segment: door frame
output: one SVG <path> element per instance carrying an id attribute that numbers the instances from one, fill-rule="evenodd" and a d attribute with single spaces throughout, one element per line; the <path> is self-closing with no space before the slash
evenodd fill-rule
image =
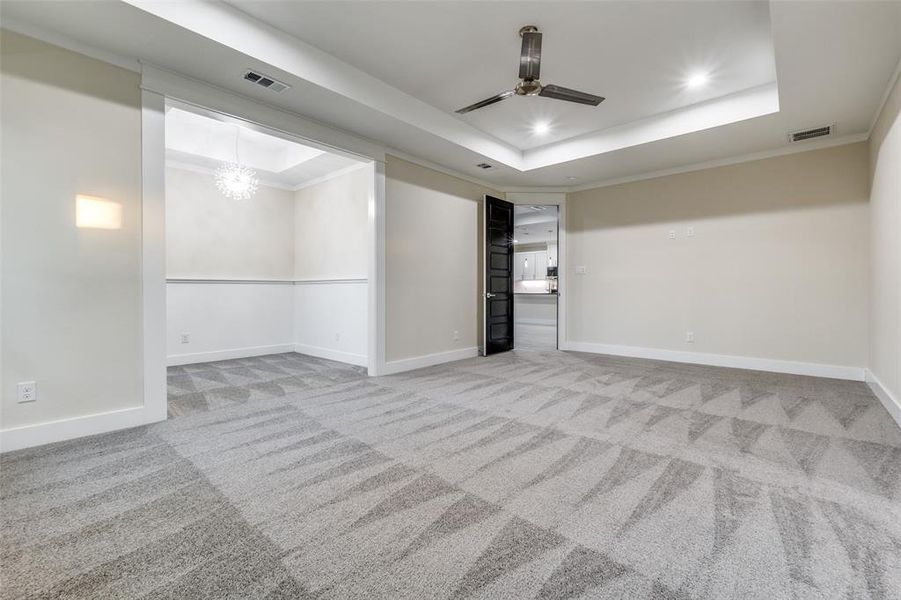
<path id="1" fill-rule="evenodd" d="M 334 129 L 302 116 L 142 62 L 141 101 L 142 159 L 142 260 L 141 267 L 143 407 L 141 421 L 146 424 L 167 419 L 166 352 L 166 258 L 165 222 L 165 108 L 167 99 L 189 104 L 236 119 L 253 128 L 259 128 L 286 138 L 368 162 L 373 181 L 368 200 L 368 220 L 369 248 L 367 281 L 368 295 L 367 325 L 368 331 L 367 359 L 368 375 L 375 376 L 385 372 L 385 148 L 368 140 Z"/>
<path id="2" fill-rule="evenodd" d="M 567 283 L 566 246 L 566 192 L 507 192 L 504 199 L 517 205 L 541 205 L 558 207 L 558 261 L 557 332 L 557 349 L 559 350 L 566 347 L 567 337 L 566 325 Z"/>

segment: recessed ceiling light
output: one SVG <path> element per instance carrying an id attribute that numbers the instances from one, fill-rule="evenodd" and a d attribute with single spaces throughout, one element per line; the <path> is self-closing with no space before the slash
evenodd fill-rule
<path id="1" fill-rule="evenodd" d="M 533 133 L 538 134 L 536 135 L 541 135 L 545 134 L 549 132 L 550 128 L 549 124 L 546 122 L 536 122 L 533 126 Z"/>
<path id="2" fill-rule="evenodd" d="M 566 179 L 570 181 L 573 181 L 577 179 L 577 177 L 573 176 L 567 176 Z"/>
<path id="3" fill-rule="evenodd" d="M 709 75 L 707 73 L 699 72 L 690 76 L 686 81 L 686 87 L 693 89 L 698 88 L 703 86 L 707 83 L 709 79 Z"/>

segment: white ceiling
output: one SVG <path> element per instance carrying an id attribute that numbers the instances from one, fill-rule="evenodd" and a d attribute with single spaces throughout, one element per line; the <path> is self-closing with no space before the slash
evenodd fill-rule
<path id="1" fill-rule="evenodd" d="M 766 2 L 577 2 L 510 3 L 393 2 L 311 2 L 230 0 L 230 4 L 359 68 L 385 82 L 448 113 L 513 87 L 517 81 L 520 47 L 519 27 L 536 23 L 543 34 L 541 81 L 575 88 L 607 97 L 599 108 L 537 97 L 515 97 L 457 118 L 517 148 L 523 150 L 637 120 L 777 81 L 770 32 L 769 7 Z M 688 90 L 684 82 L 695 72 L 710 73 L 710 86 Z M 535 135 L 531 127 L 538 121 L 550 124 L 551 129 L 546 135 Z"/>
<path id="2" fill-rule="evenodd" d="M 517 245 L 548 243 L 556 243 L 558 230 L 558 210 L 556 206 L 542 206 L 516 205 L 514 209 L 514 240 Z"/>
<path id="3" fill-rule="evenodd" d="M 845 140 L 861 139 L 867 133 L 901 55 L 901 2 L 674 2 L 580 3 L 558 2 L 277 2 L 224 4 L 130 0 L 126 2 L 22 2 L 6 0 L 0 4 L 4 26 L 54 35 L 129 59 L 141 59 L 380 142 L 397 150 L 503 187 L 580 186 L 751 154 L 785 151 L 787 131 L 835 122 L 837 135 Z M 519 41 L 515 30 L 531 21 L 544 32 L 542 80 L 607 96 L 598 109 L 535 98 L 515 98 L 461 118 L 453 110 L 514 84 Z M 279 95 L 240 80 L 246 67 L 258 69 L 293 85 Z M 713 76 L 710 88 L 693 94 L 678 88 L 678 81 L 695 68 L 709 68 Z M 521 133 L 535 116 L 553 119 L 553 135 L 537 140 Z M 482 161 L 496 166 L 487 172 L 474 167 Z"/>
<path id="4" fill-rule="evenodd" d="M 256 170 L 261 183 L 288 188 L 296 188 L 363 163 L 266 133 L 226 117 L 178 103 L 172 103 L 166 109 L 166 161 L 171 166 L 211 171 L 226 162 L 238 162 Z"/>

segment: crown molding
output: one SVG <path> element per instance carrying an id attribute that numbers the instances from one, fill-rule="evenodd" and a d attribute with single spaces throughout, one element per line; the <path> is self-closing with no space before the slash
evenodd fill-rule
<path id="1" fill-rule="evenodd" d="M 814 140 L 807 142 L 799 142 L 797 146 L 790 146 L 707 161 L 661 170 L 599 181 L 594 183 L 588 183 L 568 188 L 566 192 L 571 193 L 629 183 L 673 175 L 697 171 L 789 155 L 866 141 L 870 133 L 863 132 L 822 140 Z"/>
<path id="2" fill-rule="evenodd" d="M 168 159 L 165 162 L 166 168 L 174 168 L 180 170 L 213 176 L 215 176 L 216 171 L 215 169 L 176 160 Z M 295 187 L 289 184 L 268 180 L 258 176 L 258 181 L 261 186 L 269 187 L 287 191 L 294 191 Z"/>
<path id="3" fill-rule="evenodd" d="M 290 188 L 293 191 L 298 191 L 342 176 L 369 166 L 369 162 L 359 162 L 359 163 L 351 165 L 296 185 Z"/>
<path id="4" fill-rule="evenodd" d="M 875 127 L 878 120 L 881 115 L 896 84 L 896 83 L 901 75 L 901 59 L 900 57 L 891 77 L 889 79 L 876 110 L 870 122 L 867 132 L 867 138 L 871 135 Z"/>
<path id="5" fill-rule="evenodd" d="M 574 189 L 569 186 L 548 186 L 544 187 L 514 186 L 504 186 L 500 189 L 505 193 L 528 193 L 532 194 L 547 193 L 566 193 L 571 191 Z"/>

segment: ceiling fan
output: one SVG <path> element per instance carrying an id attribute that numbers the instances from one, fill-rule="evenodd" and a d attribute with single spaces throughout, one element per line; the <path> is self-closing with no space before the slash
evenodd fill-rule
<path id="1" fill-rule="evenodd" d="M 538 95 L 544 97 L 594 106 L 599 105 L 605 98 L 587 93 L 555 85 L 542 85 L 539 79 L 540 69 L 542 35 L 535 26 L 529 25 L 521 28 L 519 33 L 522 38 L 522 44 L 519 73 L 520 82 L 516 85 L 515 89 L 502 92 L 494 96 L 457 110 L 457 114 L 464 114 L 501 101 L 514 95 L 529 96 Z"/>

